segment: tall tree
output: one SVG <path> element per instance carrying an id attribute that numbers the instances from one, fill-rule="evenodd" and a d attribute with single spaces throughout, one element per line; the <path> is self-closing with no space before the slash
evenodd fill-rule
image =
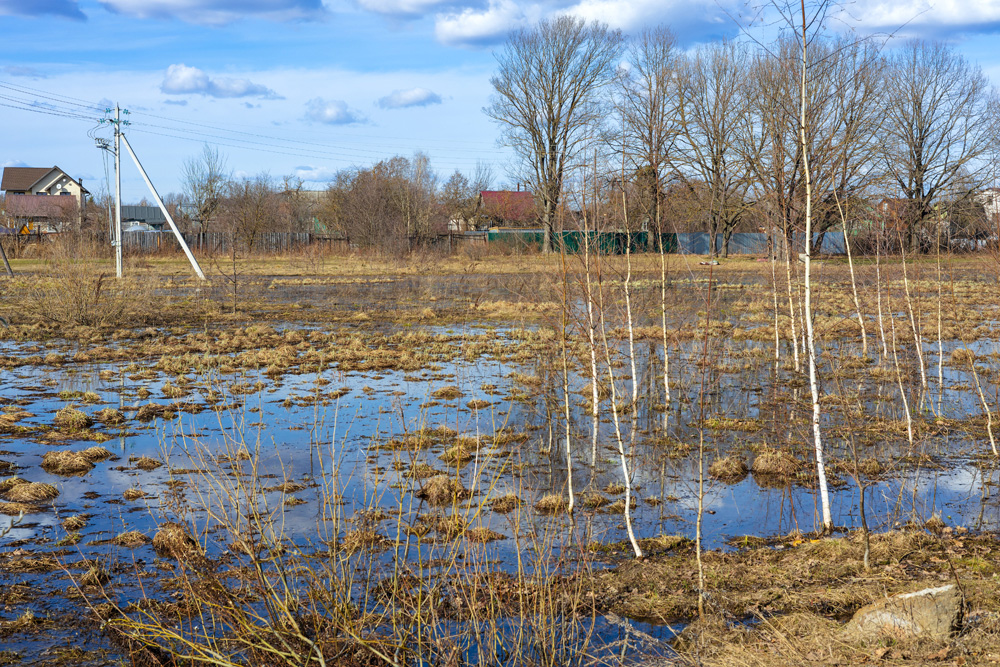
<path id="1" fill-rule="evenodd" d="M 215 217 L 228 188 L 229 177 L 225 158 L 218 149 L 205 144 L 200 155 L 186 161 L 183 166 L 182 179 L 185 194 L 194 206 L 196 218 L 200 225 L 200 231 L 208 231 L 208 227 Z"/>
<path id="2" fill-rule="evenodd" d="M 749 98 L 746 83 L 749 67 L 748 51 L 744 47 L 733 42 L 720 42 L 702 48 L 691 57 L 680 70 L 678 78 L 678 117 L 680 128 L 675 163 L 686 184 L 691 195 L 707 213 L 712 256 L 717 252 L 716 238 L 720 232 L 723 236 L 723 254 L 727 256 L 729 239 L 747 208 L 746 194 L 749 182 L 749 171 L 740 161 L 741 140 L 749 133 Z"/>
<path id="3" fill-rule="evenodd" d="M 997 129 L 996 94 L 979 68 L 968 63 L 953 47 L 939 42 L 911 41 L 890 59 L 885 108 L 884 157 L 886 168 L 909 203 L 904 221 L 907 245 L 914 250 L 919 249 L 919 232 L 928 220 L 937 219 L 935 204 L 943 194 L 955 194 L 955 187 L 964 179 L 975 187 L 989 164 L 984 159 L 995 142 Z"/>
<path id="4" fill-rule="evenodd" d="M 566 177 L 579 150 L 592 136 L 593 129 L 602 122 L 604 115 L 602 90 L 614 80 L 616 66 L 624 45 L 622 33 L 597 22 L 588 24 L 581 18 L 562 16 L 513 33 L 496 57 L 498 68 L 491 81 L 495 94 L 484 112 L 502 127 L 502 141 L 509 146 L 524 160 L 526 173 L 534 188 L 544 231 L 544 250 L 552 250 L 552 235 Z"/>
<path id="5" fill-rule="evenodd" d="M 659 26 L 641 32 L 631 40 L 626 51 L 627 67 L 622 69 L 616 82 L 615 107 L 621 119 L 621 142 L 626 158 L 631 161 L 643 216 L 651 223 L 650 228 L 661 232 L 663 196 L 668 168 L 668 157 L 677 132 L 675 119 L 676 101 L 674 80 L 676 76 L 678 56 L 673 33 L 666 26 Z"/>

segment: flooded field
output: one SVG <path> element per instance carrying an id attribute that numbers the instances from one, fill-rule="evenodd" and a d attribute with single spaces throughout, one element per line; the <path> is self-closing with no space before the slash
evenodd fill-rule
<path id="1" fill-rule="evenodd" d="M 231 314 L 225 284 L 202 292 L 187 281 L 161 278 L 149 294 L 171 318 L 152 316 L 134 326 L 70 325 L 14 309 L 2 311 L 12 325 L 0 330 L 0 657 L 1 664 L 526 664 L 693 664 L 685 630 L 697 617 L 696 536 L 707 560 L 707 597 L 732 631 L 751 632 L 802 608 L 839 622 L 879 595 L 952 573 L 964 579 L 974 608 L 988 609 L 998 594 L 996 559 L 988 556 L 1000 524 L 997 459 L 992 451 L 1000 376 L 994 324 L 997 306 L 971 269 L 945 283 L 913 281 L 904 303 L 896 266 L 875 295 L 867 268 L 865 345 L 843 269 L 830 268 L 817 315 L 825 461 L 835 533 L 823 537 L 809 387 L 800 370 L 787 297 L 764 265 L 712 276 L 682 271 L 663 284 L 651 268 L 630 286 L 608 267 L 597 320 L 586 306 L 597 302 L 580 273 L 253 276 Z M 825 602 L 773 598 L 773 573 L 782 571 L 802 589 L 835 585 L 815 572 L 798 581 L 799 556 L 857 587 Z M 879 580 L 860 564 L 863 525 L 872 532 L 872 559 L 892 577 Z M 651 573 L 636 580 L 625 510 Z M 773 562 L 756 591 L 745 578 L 764 562 Z M 925 555 L 904 578 L 895 568 L 915 551 Z"/>

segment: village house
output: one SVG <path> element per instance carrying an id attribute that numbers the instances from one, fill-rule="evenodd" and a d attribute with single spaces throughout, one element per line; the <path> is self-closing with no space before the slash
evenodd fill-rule
<path id="1" fill-rule="evenodd" d="M 0 189 L 4 191 L 4 211 L 8 227 L 20 233 L 56 233 L 70 229 L 79 229 L 84 219 L 88 192 L 79 180 L 72 178 L 57 166 L 41 168 L 21 167 L 4 167 Z"/>
<path id="2" fill-rule="evenodd" d="M 536 216 L 535 203 L 532 193 L 528 191 L 516 190 L 518 191 L 480 191 L 476 213 L 476 217 L 487 226 L 494 227 L 520 227 L 534 225 Z"/>

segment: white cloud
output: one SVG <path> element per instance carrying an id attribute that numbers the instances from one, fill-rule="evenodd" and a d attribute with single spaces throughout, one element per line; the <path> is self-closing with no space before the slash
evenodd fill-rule
<path id="1" fill-rule="evenodd" d="M 337 170 L 326 167 L 319 167 L 308 165 L 304 166 L 296 166 L 293 175 L 305 182 L 316 183 L 328 183 L 333 180 L 336 175 Z"/>
<path id="2" fill-rule="evenodd" d="M 77 20 L 86 20 L 84 13 L 80 10 L 77 0 L 0 0 L 0 16 L 7 15 L 22 15 L 26 16 L 55 15 Z"/>
<path id="3" fill-rule="evenodd" d="M 682 43 L 699 42 L 735 34 L 740 28 L 731 17 L 739 16 L 747 0 L 545 0 L 524 3 L 513 0 L 489 0 L 489 5 L 484 9 L 465 6 L 461 11 L 443 12 L 436 15 L 435 32 L 437 40 L 445 45 L 478 46 L 492 45 L 502 42 L 510 32 L 519 28 L 532 25 L 542 18 L 552 18 L 567 14 L 606 23 L 612 28 L 621 29 L 626 32 L 661 23 L 671 26 Z"/>
<path id="4" fill-rule="evenodd" d="M 26 167 L 29 165 L 23 161 L 17 160 L 8 160 L 6 161 L 0 162 L 0 167 L 4 168 L 9 167 Z"/>
<path id="5" fill-rule="evenodd" d="M 362 123 L 366 120 L 357 112 L 349 108 L 346 102 L 339 100 L 326 100 L 322 98 L 313 98 L 306 103 L 306 118 L 323 124 L 338 125 L 356 123 Z"/>
<path id="6" fill-rule="evenodd" d="M 160 88 L 163 93 L 175 95 L 186 94 L 198 94 L 220 98 L 257 97 L 267 99 L 280 99 L 279 95 L 272 90 L 260 84 L 256 84 L 247 79 L 237 79 L 224 77 L 212 78 L 205 72 L 195 67 L 190 67 L 183 64 L 175 64 L 169 66 Z"/>
<path id="7" fill-rule="evenodd" d="M 396 16 L 419 16 L 446 6 L 457 4 L 456 0 L 358 0 L 358 4 L 364 9 L 375 13 Z"/>
<path id="8" fill-rule="evenodd" d="M 509 32 L 529 23 L 528 18 L 523 10 L 512 0 L 490 0 L 487 10 L 479 10 L 468 8 L 456 13 L 441 14 L 437 17 L 435 25 L 435 35 L 438 41 L 447 45 L 483 45 L 502 41 Z"/>
<path id="9" fill-rule="evenodd" d="M 442 100 L 440 96 L 429 89 L 417 87 L 404 90 L 395 90 L 388 95 L 379 99 L 377 104 L 380 108 L 387 109 L 396 109 L 419 106 L 427 106 L 433 104 L 441 104 Z"/>
<path id="10" fill-rule="evenodd" d="M 926 0 L 908 3 L 892 2 L 881 0 L 857 0 L 841 12 L 841 17 L 848 25 L 876 29 L 894 30 L 899 29 L 907 33 L 936 33 L 968 30 L 974 32 L 997 31 L 1000 26 L 1000 0 L 937 0 L 933 3 Z"/>
<path id="11" fill-rule="evenodd" d="M 222 25 L 250 17 L 256 17 L 277 20 L 295 20 L 320 18 L 325 12 L 321 0 L 99 0 L 108 11 L 143 19 L 176 19 L 191 23 L 214 25 Z"/>

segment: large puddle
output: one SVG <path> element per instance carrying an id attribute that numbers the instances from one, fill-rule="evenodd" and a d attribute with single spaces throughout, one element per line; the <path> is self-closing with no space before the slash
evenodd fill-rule
<path id="1" fill-rule="evenodd" d="M 558 359 L 511 357 L 477 349 L 415 370 L 342 370 L 338 367 L 273 374 L 268 369 L 176 374 L 159 370 L 155 357 L 110 363 L 35 364 L 0 369 L 0 403 L 17 419 L 0 439 L 0 459 L 15 466 L 0 474 L 55 485 L 60 495 L 40 512 L 29 514 L 0 539 L 2 552 L 53 553 L 73 571 L 81 557 L 111 562 L 120 601 L 137 600 L 149 592 L 136 582 L 155 581 L 162 564 L 150 544 L 127 548 L 108 542 L 131 530 L 151 537 L 163 520 L 182 520 L 207 531 L 211 557 L 233 546 L 217 535 L 219 517 L 240 514 L 231 493 L 238 479 L 253 478 L 262 506 L 279 517 L 285 536 L 305 551 L 345 538 L 350 528 L 368 520 L 386 542 L 379 561 L 440 559 L 450 547 L 446 540 L 427 538 L 428 517 L 460 515 L 485 538 L 479 553 L 492 570 L 515 572 L 526 554 L 572 560 L 589 551 L 598 561 L 625 549 L 622 476 L 614 418 L 606 408 L 595 425 L 589 412 L 590 380 L 576 372 L 570 377 L 570 447 L 578 508 L 574 515 L 528 511 L 544 496 L 567 494 L 566 433 Z M 768 537 L 819 529 L 819 503 L 812 471 L 808 386 L 767 359 L 774 348 L 747 341 L 705 364 L 697 341 L 674 346 L 670 361 L 674 384 L 670 405 L 663 409 L 661 348 L 644 341 L 638 355 L 639 403 L 618 416 L 633 472 L 633 523 L 638 537 L 694 536 L 699 484 L 698 442 L 704 436 L 706 464 L 731 452 L 751 466 L 762 448 L 787 448 L 802 464 L 801 475 L 779 479 L 748 473 L 723 482 L 706 476 L 704 536 L 706 548 L 737 548 L 742 536 Z M 937 384 L 937 345 L 925 346 L 932 390 L 923 397 L 908 384 L 913 412 L 922 418 L 916 445 L 907 442 L 895 373 L 875 375 L 856 367 L 825 386 L 825 393 L 847 397 L 855 409 L 832 406 L 825 416 L 834 524 L 847 530 L 861 525 L 853 460 L 878 462 L 863 475 L 868 525 L 879 531 L 937 516 L 948 525 L 984 531 L 1000 529 L 1000 506 L 995 497 L 998 475 L 982 432 L 982 406 L 969 370 L 950 362 L 954 344 L 946 345 L 943 384 Z M 28 583 L 37 590 L 28 602 L 6 605 L 3 615 L 9 621 L 30 610 L 40 617 L 60 618 L 85 612 L 77 595 L 66 595 L 69 579 L 58 569 L 48 573 L 0 573 L 5 585 Z M 26 659 L 68 645 L 108 650 L 99 635 L 77 636 L 78 629 L 50 627 L 33 639 L 14 638 L 6 647 Z M 631 634 L 665 646 L 675 629 L 599 617 L 594 632 L 614 656 Z M 41 467 L 46 452 L 81 449 L 100 444 L 114 455 L 80 476 L 53 475 Z M 101 409 L 116 408 L 128 418 L 122 425 L 100 423 L 81 434 L 52 428 L 55 413 L 70 404 L 93 418 Z M 433 506 L 417 493 L 435 473 L 456 477 L 470 494 L 456 503 Z M 0 350 L 6 357 L 73 355 L 84 349 L 68 343 L 26 344 L 5 341 Z M 498 349 L 518 341 L 518 331 L 472 328 L 462 331 L 428 329 L 461 347 L 463 336 L 492 339 Z M 524 511 L 491 511 L 489 499 L 515 495 Z M 83 514 L 87 523 L 69 545 L 64 519 Z M 978 378 L 986 397 L 996 397 L 995 374 Z M 544 550 L 525 548 L 525 534 L 543 535 Z M 987 355 L 993 343 L 983 340 L 976 351 Z M 164 465 L 139 467 L 144 456 Z M 622 381 L 618 394 L 631 392 L 631 384 Z M 653 650 L 633 640 L 633 649 Z"/>

